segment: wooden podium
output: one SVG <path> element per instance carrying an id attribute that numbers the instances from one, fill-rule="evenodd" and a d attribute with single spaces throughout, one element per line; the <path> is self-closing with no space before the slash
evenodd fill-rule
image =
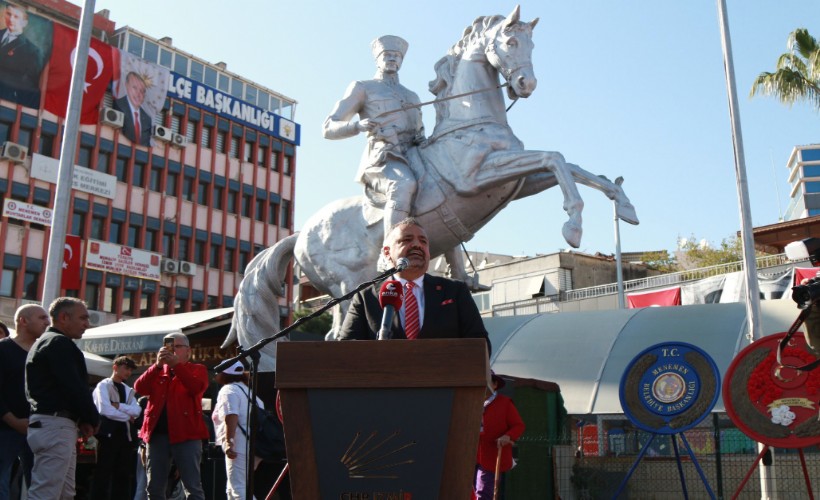
<path id="1" fill-rule="evenodd" d="M 401 500 L 470 499 L 485 392 L 489 372 L 486 342 L 480 339 L 443 339 L 415 341 L 286 342 L 277 344 L 277 386 L 280 392 L 292 492 L 295 499 L 304 500 L 397 498 Z"/>

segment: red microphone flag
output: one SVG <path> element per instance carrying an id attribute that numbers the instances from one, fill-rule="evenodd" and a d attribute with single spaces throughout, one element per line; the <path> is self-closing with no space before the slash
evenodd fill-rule
<path id="1" fill-rule="evenodd" d="M 394 280 L 390 280 L 384 282 L 381 286 L 379 293 L 379 304 L 384 309 L 387 305 L 391 305 L 397 310 L 401 308 L 403 299 L 403 289 L 400 281 Z"/>

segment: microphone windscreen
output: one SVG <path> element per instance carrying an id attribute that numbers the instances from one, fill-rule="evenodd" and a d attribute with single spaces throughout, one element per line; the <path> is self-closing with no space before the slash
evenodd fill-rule
<path id="1" fill-rule="evenodd" d="M 384 282 L 381 286 L 379 293 L 379 303 L 382 308 L 388 305 L 390 305 L 397 309 L 401 308 L 403 297 L 403 292 L 401 282 L 396 280 L 390 280 Z"/>
<path id="2" fill-rule="evenodd" d="M 410 263 L 409 259 L 408 259 L 404 257 L 400 257 L 396 262 L 396 267 L 397 271 L 402 271 L 408 267 L 409 267 Z"/>

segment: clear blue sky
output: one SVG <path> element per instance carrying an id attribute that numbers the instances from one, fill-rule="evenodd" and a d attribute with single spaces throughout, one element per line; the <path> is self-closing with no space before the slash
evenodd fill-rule
<path id="1" fill-rule="evenodd" d="M 733 150 L 716 1 L 669 2 L 592 0 L 559 1 L 529 0 L 521 2 L 522 19 L 541 18 L 535 32 L 534 69 L 540 83 L 533 96 L 514 105 L 509 115 L 510 125 L 528 149 L 559 151 L 569 160 L 592 172 L 626 179 L 624 186 L 642 221 L 639 226 L 620 224 L 623 251 L 674 249 L 679 237 L 697 236 L 716 244 L 740 228 Z M 136 2 L 97 0 L 96 10 L 107 8 L 118 26 L 128 25 L 157 38 L 172 36 L 175 46 L 211 62 L 226 61 L 230 70 L 297 100 L 296 121 L 302 125 L 302 144 L 298 151 L 295 221 L 297 231 L 311 214 L 330 201 L 362 192 L 352 179 L 366 139 L 362 136 L 340 141 L 324 140 L 320 126 L 351 80 L 372 78 L 375 67 L 368 48 L 371 40 L 383 34 L 401 35 L 411 44 L 400 75 L 402 83 L 428 101 L 427 82 L 433 78 L 433 66 L 477 15 L 508 14 L 516 3 L 497 1 L 300 1 L 240 0 L 230 3 L 207 0 L 143 0 Z M 807 103 L 790 108 L 769 97 L 748 98 L 752 81 L 762 71 L 772 71 L 791 31 L 801 26 L 820 37 L 820 6 L 816 0 L 728 0 L 728 11 L 754 226 L 776 223 L 789 202 L 786 162 L 794 145 L 820 142 L 820 116 Z M 559 189 L 555 189 L 512 204 L 466 244 L 469 250 L 518 255 L 554 252 L 568 246 L 559 233 L 565 218 Z M 601 193 L 581 186 L 585 204 L 582 252 L 614 253 L 612 204 Z M 434 110 L 424 108 L 427 132 L 433 129 Z"/>

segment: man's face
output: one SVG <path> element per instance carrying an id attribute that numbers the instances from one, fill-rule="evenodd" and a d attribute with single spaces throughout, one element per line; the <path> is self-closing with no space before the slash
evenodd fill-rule
<path id="1" fill-rule="evenodd" d="M 41 308 L 31 309 L 28 315 L 23 317 L 24 324 L 23 326 L 29 334 L 35 335 L 35 338 L 39 338 L 51 324 L 50 319 L 45 309 Z"/>
<path id="2" fill-rule="evenodd" d="M 8 28 L 10 32 L 16 35 L 20 35 L 25 28 L 28 22 L 28 19 L 25 11 L 17 7 L 7 6 L 4 13 L 4 19 L 6 27 Z"/>
<path id="3" fill-rule="evenodd" d="M 124 381 L 130 378 L 133 372 L 133 369 L 126 365 L 119 365 L 114 367 L 114 374 L 120 381 Z"/>
<path id="4" fill-rule="evenodd" d="M 135 108 L 139 108 L 142 104 L 144 100 L 146 91 L 146 87 L 143 81 L 139 78 L 134 76 L 127 77 L 126 88 L 126 92 L 131 103 Z"/>
<path id="5" fill-rule="evenodd" d="M 387 74 L 396 73 L 400 70 L 403 59 L 403 57 L 401 53 L 397 51 L 385 50 L 376 58 L 377 66 L 380 71 Z"/>
<path id="6" fill-rule="evenodd" d="M 182 341 L 178 339 L 174 339 L 174 353 L 177 357 L 179 363 L 183 363 L 188 362 L 190 358 L 191 350 L 189 345 L 185 345 Z"/>
<path id="7" fill-rule="evenodd" d="M 398 275 L 406 279 L 413 280 L 425 273 L 429 266 L 430 255 L 428 238 L 423 228 L 412 223 L 395 227 L 392 231 L 388 240 L 390 244 L 382 249 L 384 253 L 394 265 L 399 258 L 405 257 L 410 261 L 410 265 Z"/>
<path id="8" fill-rule="evenodd" d="M 69 337 L 73 339 L 80 339 L 85 331 L 90 327 L 89 319 L 90 317 L 86 307 L 82 304 L 78 304 L 73 307 L 65 310 L 60 314 L 59 320 L 60 324 L 56 326 Z"/>

